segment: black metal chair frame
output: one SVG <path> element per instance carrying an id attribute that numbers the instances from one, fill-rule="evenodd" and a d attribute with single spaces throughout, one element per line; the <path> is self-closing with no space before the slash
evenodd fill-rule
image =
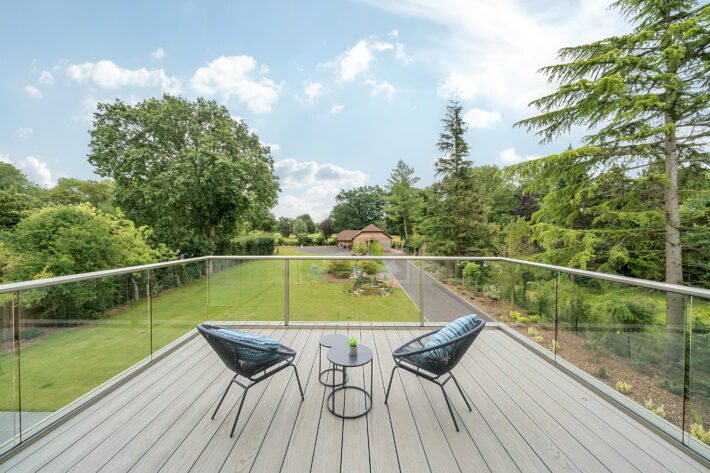
<path id="1" fill-rule="evenodd" d="M 198 330 L 212 347 L 228 368 L 237 374 L 230 381 L 210 419 L 214 419 L 232 385 L 236 384 L 244 390 L 240 396 L 241 400 L 230 434 L 230 438 L 233 436 L 248 390 L 262 381 L 291 366 L 294 370 L 302 401 L 304 400 L 304 394 L 296 366 L 292 363 L 297 352 L 283 344 L 276 350 L 259 347 L 251 344 L 237 341 L 214 331 L 220 327 L 200 323 Z M 262 365 L 245 366 L 244 360 L 239 360 L 238 354 L 240 350 L 255 353 L 264 353 L 275 356 L 270 360 Z M 245 378 L 251 382 L 247 385 L 237 380 L 239 375 Z M 257 377 L 253 375 L 262 372 L 264 373 Z M 228 350 L 230 346 L 234 350 Z"/>
<path id="2" fill-rule="evenodd" d="M 472 409 L 466 394 L 451 371 L 457 365 L 473 342 L 484 328 L 486 322 L 482 320 L 476 320 L 476 325 L 468 332 L 444 343 L 426 348 L 422 340 L 436 334 L 438 330 L 430 332 L 415 338 L 398 348 L 392 353 L 395 363 L 390 378 L 385 399 L 386 405 L 396 369 L 402 369 L 427 380 L 439 386 L 443 394 L 457 433 L 459 429 L 451 403 L 444 387 L 452 379 L 470 412 Z M 435 363 L 428 364 L 422 361 L 424 354 L 441 349 L 448 349 L 455 351 L 452 357 L 440 366 L 435 366 Z M 441 377 L 448 374 L 445 380 L 440 381 Z M 420 347 L 412 350 L 411 345 Z M 432 360 L 438 357 L 431 357 Z"/>

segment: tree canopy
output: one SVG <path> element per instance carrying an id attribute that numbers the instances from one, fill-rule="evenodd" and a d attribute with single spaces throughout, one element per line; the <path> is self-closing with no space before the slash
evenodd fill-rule
<path id="1" fill-rule="evenodd" d="M 348 190 L 341 190 L 336 197 L 336 204 L 332 210 L 331 215 L 333 232 L 338 233 L 343 230 L 348 229 L 361 229 L 369 224 L 382 222 L 385 217 L 385 208 L 384 193 L 383 189 L 378 186 L 364 186 Z"/>
<path id="2" fill-rule="evenodd" d="M 279 188 L 273 167 L 273 159 L 254 133 L 249 132 L 244 122 L 235 122 L 225 107 L 200 98 L 193 102 L 164 94 L 162 99 L 151 98 L 132 106 L 118 100 L 113 104 L 99 103 L 91 132 L 89 160 L 101 176 L 111 176 L 116 183 L 116 201 L 125 214 L 139 225 L 151 225 L 157 241 L 175 248 L 185 255 L 217 253 L 226 248 L 239 223 L 256 208 L 271 208 L 275 204 Z"/>

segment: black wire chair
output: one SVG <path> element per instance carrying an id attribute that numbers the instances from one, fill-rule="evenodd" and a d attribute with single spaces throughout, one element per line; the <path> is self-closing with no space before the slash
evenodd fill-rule
<path id="1" fill-rule="evenodd" d="M 284 345 L 279 345 L 278 349 L 261 348 L 254 345 L 238 341 L 218 332 L 219 327 L 206 324 L 199 324 L 197 329 L 211 346 L 226 366 L 236 374 L 230 381 L 211 418 L 214 419 L 232 384 L 236 384 L 244 389 L 241 397 L 241 401 L 230 435 L 232 437 L 238 421 L 248 390 L 257 384 L 284 369 L 292 366 L 294 370 L 302 400 L 304 400 L 304 396 L 297 370 L 293 362 L 296 352 L 292 349 Z M 237 380 L 238 375 L 250 380 L 250 384 L 246 385 Z M 254 376 L 262 372 L 259 377 Z"/>
<path id="2" fill-rule="evenodd" d="M 484 320 L 476 320 L 473 328 L 468 332 L 449 341 L 435 346 L 425 347 L 428 340 L 439 331 L 433 331 L 413 339 L 395 350 L 392 354 L 396 364 L 392 370 L 385 400 L 386 405 L 395 372 L 399 368 L 410 372 L 420 377 L 428 380 L 436 384 L 441 388 L 457 432 L 459 428 L 452 407 L 444 387 L 449 380 L 453 380 L 465 402 L 468 410 L 472 410 L 466 395 L 451 371 L 460 361 L 468 349 L 486 325 Z M 439 381 L 440 376 L 449 375 L 443 382 Z"/>

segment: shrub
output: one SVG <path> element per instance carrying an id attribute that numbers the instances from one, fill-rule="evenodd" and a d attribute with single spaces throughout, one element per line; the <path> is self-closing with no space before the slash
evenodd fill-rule
<path id="1" fill-rule="evenodd" d="M 253 235 L 246 235 L 235 238 L 231 240 L 232 252 L 235 255 L 273 255 L 275 247 L 275 240 L 272 234 L 257 234 Z"/>
<path id="2" fill-rule="evenodd" d="M 370 240 L 367 250 L 368 254 L 371 256 L 381 256 L 385 253 L 383 247 L 378 241 L 374 240 Z"/>
<path id="3" fill-rule="evenodd" d="M 550 346 L 551 351 L 555 352 L 560 350 L 560 345 L 558 341 L 552 340 Z"/>
<path id="4" fill-rule="evenodd" d="M 376 261 L 368 260 L 362 260 L 364 261 L 359 261 L 358 263 L 361 269 L 366 273 L 371 275 L 376 274 L 379 270 L 379 266 Z"/>
<path id="5" fill-rule="evenodd" d="M 517 311 L 509 311 L 509 314 L 512 319 L 516 321 L 518 321 L 518 320 L 521 315 L 521 313 Z"/>
<path id="6" fill-rule="evenodd" d="M 304 233 L 299 233 L 296 238 L 298 246 L 305 245 L 310 245 L 312 244 L 312 240 L 310 236 L 308 234 Z"/>
<path id="7" fill-rule="evenodd" d="M 631 392 L 632 386 L 628 384 L 623 381 L 620 381 L 616 383 L 615 387 L 617 391 L 625 395 L 627 395 Z"/>
<path id="8" fill-rule="evenodd" d="M 35 338 L 41 335 L 41 330 L 37 328 L 33 328 L 22 331 L 20 331 L 19 335 L 19 339 L 23 340 L 27 340 Z"/>
<path id="9" fill-rule="evenodd" d="M 534 323 L 537 323 L 539 320 L 539 316 L 537 315 L 529 315 L 529 320 Z"/>
<path id="10" fill-rule="evenodd" d="M 522 324 L 527 324 L 529 321 L 528 317 L 524 317 L 520 316 L 521 317 L 518 317 L 517 321 Z"/>
<path id="11" fill-rule="evenodd" d="M 534 327 L 530 327 L 529 329 L 528 327 L 528 334 L 532 336 L 536 336 L 540 334 L 539 333 Z"/>
<path id="12" fill-rule="evenodd" d="M 710 432 L 706 432 L 702 424 L 702 419 L 695 411 L 694 414 L 695 422 L 691 426 L 691 430 L 690 428 L 691 435 L 703 442 L 710 445 Z"/>
<path id="13" fill-rule="evenodd" d="M 320 234 L 313 238 L 313 241 L 316 246 L 317 245 L 321 246 L 325 244 L 325 237 L 324 239 L 323 235 Z"/>
<path id="14" fill-rule="evenodd" d="M 367 243 L 361 240 L 358 240 L 353 243 L 352 250 L 352 254 L 357 255 L 365 255 L 367 252 Z"/>
<path id="15" fill-rule="evenodd" d="M 659 387 L 677 395 L 683 395 L 683 387 L 682 383 L 675 383 L 667 379 L 661 379 L 659 382 Z"/>
<path id="16" fill-rule="evenodd" d="M 499 316 L 501 315 L 501 311 L 498 309 L 494 309 L 492 312 L 493 315 L 495 316 Z"/>
<path id="17" fill-rule="evenodd" d="M 666 414 L 664 409 L 664 405 L 662 404 L 659 406 L 655 406 L 653 402 L 652 398 L 649 397 L 645 402 L 645 404 L 646 408 L 653 412 L 655 414 L 663 418 L 665 418 Z"/>
<path id="18" fill-rule="evenodd" d="M 608 377 L 607 373 L 606 372 L 605 366 L 603 364 L 599 366 L 596 373 L 595 372 L 595 376 L 601 379 L 607 379 Z"/>
<path id="19" fill-rule="evenodd" d="M 487 285 L 483 287 L 483 294 L 491 299 L 496 300 L 500 299 L 501 295 L 501 292 L 499 287 L 495 285 Z"/>
<path id="20" fill-rule="evenodd" d="M 536 342 L 541 344 L 544 340 L 544 338 L 542 336 L 538 335 L 532 338 Z"/>
<path id="21" fill-rule="evenodd" d="M 352 272 L 354 268 L 354 264 L 352 261 L 344 260 L 328 260 L 326 267 L 326 272 L 333 274 L 347 272 L 348 274 Z"/>

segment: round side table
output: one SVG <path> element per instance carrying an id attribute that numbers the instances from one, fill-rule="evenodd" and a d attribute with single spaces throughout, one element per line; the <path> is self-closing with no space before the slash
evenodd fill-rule
<path id="1" fill-rule="evenodd" d="M 319 344 L 319 379 L 320 383 L 328 387 L 341 386 L 347 381 L 345 370 L 332 367 L 323 370 L 321 365 L 322 351 L 322 347 L 331 348 L 337 346 L 348 346 L 348 337 L 341 334 L 328 334 L 321 337 Z M 326 376 L 326 381 L 323 381 L 323 375 L 325 375 L 332 372 L 333 377 L 332 382 L 328 384 Z M 337 373 L 342 373 L 342 382 L 336 384 L 335 377 Z"/>
<path id="2" fill-rule="evenodd" d="M 326 404 L 329 411 L 336 416 L 345 419 L 352 419 L 364 416 L 371 410 L 372 404 L 372 395 L 367 390 L 365 375 L 365 365 L 370 363 L 370 390 L 372 389 L 373 375 L 373 368 L 372 364 L 373 354 L 372 350 L 366 346 L 362 345 L 358 345 L 357 355 L 351 355 L 349 345 L 337 345 L 329 350 L 327 355 L 328 359 L 336 368 L 341 367 L 345 376 L 347 376 L 347 368 L 351 368 L 362 366 L 363 374 L 363 387 L 348 385 L 344 382 L 342 386 L 337 387 L 333 386 L 333 390 L 327 399 Z M 365 407 L 364 411 L 351 415 L 346 415 L 345 411 L 347 390 L 354 390 L 362 392 L 365 398 Z M 335 411 L 335 392 L 343 390 L 343 410 L 342 414 Z"/>

